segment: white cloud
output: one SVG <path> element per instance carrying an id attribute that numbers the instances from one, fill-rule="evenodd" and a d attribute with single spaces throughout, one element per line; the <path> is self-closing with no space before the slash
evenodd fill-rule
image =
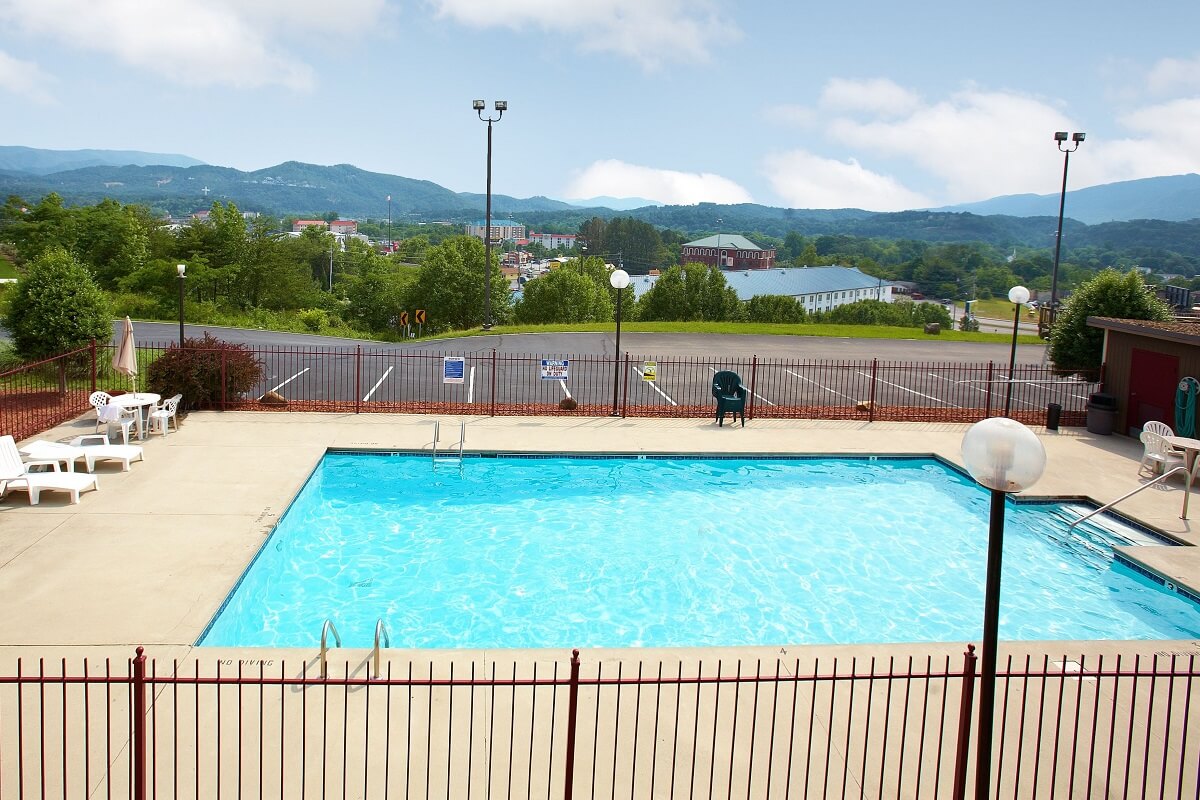
<path id="1" fill-rule="evenodd" d="M 763 161 L 768 179 L 776 192 L 792 208 L 857 208 L 875 211 L 894 211 L 931 206 L 927 198 L 906 188 L 892 177 L 872 172 L 853 159 L 844 162 L 818 156 L 801 149 L 769 156 Z"/>
<path id="2" fill-rule="evenodd" d="M 857 111 L 874 113 L 884 116 L 897 116 L 913 111 L 920 103 L 920 96 L 888 79 L 881 78 L 862 80 L 855 80 L 840 78 L 833 78 L 825 86 L 820 101 L 821 108 L 851 112 Z"/>
<path id="3" fill-rule="evenodd" d="M 547 33 L 576 37 L 580 47 L 589 50 L 614 53 L 634 59 L 647 67 L 654 67 L 665 61 L 707 61 L 710 46 L 719 38 L 725 41 L 742 36 L 736 25 L 718 16 L 711 0 L 575 0 L 565 3 L 560 0 L 431 0 L 439 15 L 452 18 L 462 24 L 479 28 L 502 27 L 518 30 L 537 28 Z"/>
<path id="4" fill-rule="evenodd" d="M 0 0 L 0 23 L 28 35 L 56 39 L 71 46 L 113 56 L 124 63 L 189 85 L 204 86 L 221 84 L 244 88 L 278 85 L 300 90 L 311 88 L 315 79 L 310 67 L 281 48 L 272 38 L 287 30 L 326 30 L 329 26 L 329 6 L 308 0 L 286 3 L 281 0 L 256 0 L 255 4 L 228 0 L 67 0 Z M 347 0 L 339 5 L 339 13 L 351 16 L 359 30 L 368 25 L 382 9 L 384 0 Z"/>
<path id="5" fill-rule="evenodd" d="M 1078 163 L 1080 178 L 1090 184 L 1157 176 L 1200 172 L 1200 96 L 1136 109 L 1119 118 L 1119 122 L 1134 135 L 1127 138 L 1105 140 L 1090 136 L 1082 146 L 1087 148 L 1086 157 L 1072 160 L 1071 168 L 1074 175 Z"/>
<path id="6" fill-rule="evenodd" d="M 46 74 L 34 63 L 15 58 L 0 50 L 0 91 L 22 96 L 40 105 L 51 105 L 56 102 L 50 90 L 55 78 Z"/>
<path id="7" fill-rule="evenodd" d="M 794 127 L 807 128 L 811 127 L 821 119 L 815 109 L 805 106 L 784 104 L 768 107 L 765 112 L 766 120 Z"/>
<path id="8" fill-rule="evenodd" d="M 583 198 L 600 196 L 645 198 L 672 205 L 689 205 L 704 201 L 725 204 L 754 202 L 749 193 L 740 185 L 722 176 L 706 173 L 690 173 L 653 168 L 625 163 L 618 160 L 603 160 L 592 163 L 564 191 L 565 196 Z"/>
<path id="9" fill-rule="evenodd" d="M 828 137 L 865 153 L 909 160 L 942 184 L 942 202 L 957 202 L 1031 191 L 1052 191 L 1055 185 L 1053 164 L 1059 158 L 1052 145 L 1052 131 L 1081 129 L 1061 112 L 1040 99 L 1008 91 L 985 91 L 973 88 L 952 94 L 948 99 L 915 108 L 912 112 L 898 119 L 877 119 L 865 122 L 844 117 L 833 117 L 826 128 Z"/>
<path id="10" fill-rule="evenodd" d="M 1162 94 L 1181 89 L 1188 91 L 1200 90 L 1200 54 L 1194 58 L 1190 59 L 1165 58 L 1156 63 L 1150 70 L 1147 80 L 1149 88 L 1154 92 Z"/>

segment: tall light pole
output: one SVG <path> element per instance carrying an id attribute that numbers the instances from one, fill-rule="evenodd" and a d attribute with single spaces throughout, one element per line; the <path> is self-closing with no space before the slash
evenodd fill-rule
<path id="1" fill-rule="evenodd" d="M 388 253 L 390 257 L 393 251 L 392 213 L 392 196 L 387 194 L 388 210 Z"/>
<path id="2" fill-rule="evenodd" d="M 584 268 L 584 261 L 586 254 L 587 246 L 581 242 L 579 245 L 579 274 L 583 276 Z"/>
<path id="3" fill-rule="evenodd" d="M 1005 505 L 1005 494 L 1020 491 L 1036 483 L 1045 468 L 1046 454 L 1042 443 L 1030 429 L 1018 422 L 1005 418 L 989 418 L 974 424 L 963 437 L 961 448 L 963 461 L 973 480 L 991 491 L 982 648 L 975 795 L 978 800 L 987 800 L 989 796 L 994 714 L 999 610 Z"/>
<path id="4" fill-rule="evenodd" d="M 616 326 L 615 331 L 614 372 L 613 406 L 611 416 L 616 417 L 620 416 L 618 409 L 618 395 L 620 376 L 620 337 L 623 290 L 630 284 L 630 275 L 622 269 L 616 269 L 610 275 L 610 284 L 616 289 L 617 299 L 615 317 Z"/>
<path id="5" fill-rule="evenodd" d="M 1018 328 L 1021 306 L 1029 301 L 1030 293 L 1026 287 L 1018 285 L 1009 290 L 1008 297 L 1010 301 L 1015 304 L 1013 329 L 1010 352 L 1010 364 L 1004 411 L 1004 416 L 1009 418 L 1013 387 Z"/>
<path id="6" fill-rule="evenodd" d="M 1064 163 L 1063 174 L 1055 249 L 1052 272 L 1050 319 L 1052 326 L 1056 319 L 1058 306 L 1057 293 L 1058 275 L 1060 256 L 1065 204 L 1065 197 L 1070 154 L 1079 148 L 1080 144 L 1085 140 L 1086 134 L 1082 132 L 1073 133 L 1070 137 L 1073 146 L 1064 146 L 1068 139 L 1068 132 L 1059 131 L 1054 133 L 1054 139 L 1059 150 L 1064 153 Z"/>
<path id="7" fill-rule="evenodd" d="M 719 271 L 721 267 L 721 252 L 720 248 L 722 219 L 717 217 L 718 230 L 716 251 L 717 255 L 714 263 Z"/>
<path id="8" fill-rule="evenodd" d="M 179 297 L 178 301 L 179 309 L 179 347 L 182 349 L 184 345 L 184 318 L 185 280 L 186 264 L 177 264 L 178 286 L 178 293 Z"/>
<path id="9" fill-rule="evenodd" d="M 486 103 L 482 100 L 473 100 L 473 109 L 477 111 L 478 118 L 487 123 L 486 198 L 484 287 L 485 316 L 484 317 L 483 330 L 490 330 L 492 326 L 490 257 L 491 253 L 491 207 L 492 185 L 492 126 L 494 122 L 498 122 L 507 108 L 507 102 L 500 100 L 495 101 L 494 108 L 498 115 L 494 118 L 482 116 Z"/>

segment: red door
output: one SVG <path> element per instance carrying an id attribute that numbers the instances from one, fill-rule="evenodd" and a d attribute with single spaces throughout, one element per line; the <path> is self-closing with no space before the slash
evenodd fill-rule
<path id="1" fill-rule="evenodd" d="M 1132 436 L 1136 428 L 1138 432 L 1147 421 L 1158 420 L 1174 426 L 1174 400 L 1179 378 L 1179 360 L 1177 356 L 1133 348 L 1132 352 L 1128 402 L 1127 425 Z"/>

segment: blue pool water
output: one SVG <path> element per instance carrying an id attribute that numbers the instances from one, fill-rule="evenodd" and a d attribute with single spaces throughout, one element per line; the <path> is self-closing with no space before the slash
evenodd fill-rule
<path id="1" fill-rule="evenodd" d="M 702 460 L 657 458 L 467 458 L 460 474 L 457 464 L 404 454 L 328 454 L 322 461 L 202 639 L 204 646 L 315 646 L 325 617 L 334 620 L 347 647 L 370 647 L 377 619 L 384 618 L 395 646 L 441 648 L 754 645 L 978 640 L 981 635 L 989 495 L 960 473 L 929 459 Z M 1115 522 L 1066 529 L 1085 509 L 1055 504 L 1008 504 L 1000 629 L 1003 640 L 1200 638 L 1200 607 L 1114 559 L 1112 545 L 1166 543 Z"/>

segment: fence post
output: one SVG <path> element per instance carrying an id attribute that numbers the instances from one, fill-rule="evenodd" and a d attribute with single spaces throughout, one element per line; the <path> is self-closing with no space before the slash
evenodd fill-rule
<path id="1" fill-rule="evenodd" d="M 875 418 L 875 409 L 877 366 L 878 362 L 876 357 L 872 359 L 871 377 L 870 394 L 868 402 L 869 422 L 873 422 Z"/>
<path id="2" fill-rule="evenodd" d="M 572 650 L 568 708 L 567 716 L 568 720 L 568 726 L 566 744 L 566 761 L 564 777 L 564 800 L 572 800 L 575 749 L 578 705 L 579 673 L 580 668 L 579 649 Z"/>
<path id="3" fill-rule="evenodd" d="M 96 341 L 93 337 L 90 344 L 91 372 L 91 388 L 90 390 L 93 394 L 97 389 L 97 350 Z"/>
<path id="4" fill-rule="evenodd" d="M 966 783 L 966 774 L 969 756 L 976 658 L 974 644 L 969 644 L 964 654 L 963 681 L 960 710 L 957 749 L 952 797 L 956 800 L 965 799 Z"/>
<path id="5" fill-rule="evenodd" d="M 992 405 L 993 371 L 993 362 L 989 360 L 986 380 L 987 390 L 987 398 L 986 403 L 985 418 L 990 418 L 992 409 Z"/>
<path id="6" fill-rule="evenodd" d="M 133 728 L 131 740 L 133 768 L 133 800 L 146 800 L 146 676 L 145 665 L 146 659 L 143 646 L 138 646 L 133 664 Z"/>
<path id="7" fill-rule="evenodd" d="M 630 360 L 628 351 L 625 352 L 625 362 L 623 386 L 622 392 L 621 413 L 621 418 L 625 418 L 627 414 L 628 402 L 628 387 L 630 368 Z"/>
<path id="8" fill-rule="evenodd" d="M 489 416 L 495 417 L 496 389 L 497 357 L 496 348 L 493 348 L 491 355 L 490 395 L 489 406 Z"/>
<path id="9" fill-rule="evenodd" d="M 356 345 L 355 372 L 355 414 L 360 413 L 361 403 L 361 369 L 362 349 L 361 345 Z"/>
<path id="10" fill-rule="evenodd" d="M 221 351 L 221 403 L 220 407 L 223 412 L 227 407 L 227 349 L 222 347 Z"/>
<path id="11" fill-rule="evenodd" d="M 755 418 L 755 402 L 757 363 L 757 355 L 752 355 L 751 380 L 749 403 L 750 407 L 750 411 L 749 415 L 752 422 Z"/>

